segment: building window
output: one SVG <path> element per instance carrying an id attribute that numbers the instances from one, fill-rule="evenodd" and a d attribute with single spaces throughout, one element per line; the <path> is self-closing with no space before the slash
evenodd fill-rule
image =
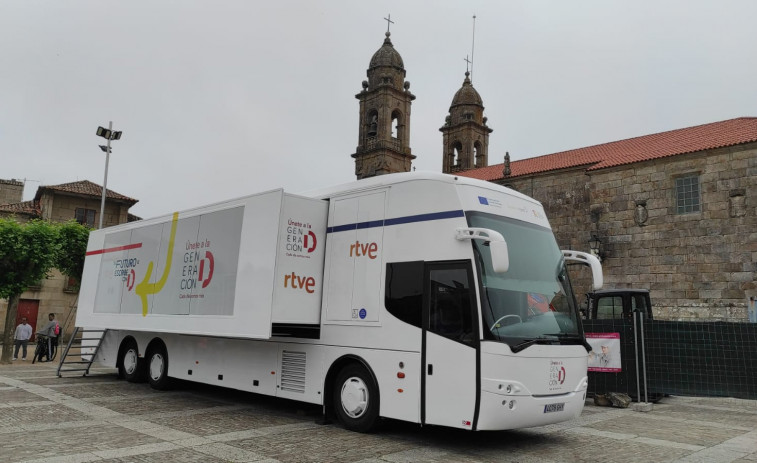
<path id="1" fill-rule="evenodd" d="M 94 228 L 95 224 L 95 219 L 96 211 L 91 209 L 76 208 L 75 214 L 75 218 L 77 222 L 90 228 Z"/>
<path id="2" fill-rule="evenodd" d="M 79 287 L 79 283 L 77 279 L 73 277 L 67 277 L 65 287 L 64 285 L 63 291 L 67 293 L 75 293 L 77 292 Z"/>
<path id="3" fill-rule="evenodd" d="M 701 212 L 699 178 L 697 175 L 689 175 L 691 176 L 681 177 L 676 179 L 676 209 L 678 214 L 683 214 Z"/>

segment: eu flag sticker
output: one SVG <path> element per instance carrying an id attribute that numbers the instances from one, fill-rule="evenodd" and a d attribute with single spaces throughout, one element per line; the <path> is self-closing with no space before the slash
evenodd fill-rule
<path id="1" fill-rule="evenodd" d="M 489 205 L 487 198 L 480 196 L 478 197 L 480 204 L 485 205 Z"/>

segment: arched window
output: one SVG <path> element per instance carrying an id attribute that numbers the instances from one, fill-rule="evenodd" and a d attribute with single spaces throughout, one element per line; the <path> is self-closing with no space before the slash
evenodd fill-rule
<path id="1" fill-rule="evenodd" d="M 452 158 L 451 167 L 463 167 L 463 149 L 461 141 L 456 141 L 452 147 Z"/>
<path id="2" fill-rule="evenodd" d="M 481 149 L 481 144 L 478 140 L 474 144 L 473 149 L 473 153 L 475 165 L 475 167 L 483 167 L 484 157 L 483 153 Z"/>
<path id="3" fill-rule="evenodd" d="M 377 136 L 378 114 L 376 110 L 371 110 L 368 114 L 366 120 L 367 125 L 367 129 L 366 133 L 369 138 L 375 137 Z"/>
<path id="4" fill-rule="evenodd" d="M 402 116 L 399 111 L 395 111 L 392 113 L 391 132 L 391 136 L 394 138 L 401 138 L 400 134 L 402 122 Z"/>

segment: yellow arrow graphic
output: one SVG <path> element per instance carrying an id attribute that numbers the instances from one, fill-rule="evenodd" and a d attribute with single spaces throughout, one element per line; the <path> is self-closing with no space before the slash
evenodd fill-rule
<path id="1" fill-rule="evenodd" d="M 173 251 L 174 247 L 178 218 L 178 212 L 174 212 L 173 216 L 167 252 L 166 263 L 163 273 L 160 279 L 157 283 L 148 283 L 154 267 L 154 262 L 150 261 L 147 267 L 145 276 L 142 282 L 137 285 L 134 292 L 141 298 L 143 317 L 146 317 L 148 310 L 148 303 L 147 296 L 151 294 L 156 294 L 160 292 L 165 284 L 171 269 Z"/>

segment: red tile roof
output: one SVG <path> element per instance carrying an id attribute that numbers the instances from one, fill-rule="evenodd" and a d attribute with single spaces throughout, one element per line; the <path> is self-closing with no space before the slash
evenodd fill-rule
<path id="1" fill-rule="evenodd" d="M 80 195 L 102 197 L 102 186 L 86 180 L 63 184 L 39 187 L 35 196 L 35 200 L 39 200 L 44 192 L 49 191 L 63 193 L 68 193 Z M 121 201 L 128 203 L 135 204 L 139 201 L 108 189 L 106 189 L 106 199 Z"/>
<path id="2" fill-rule="evenodd" d="M 0 205 L 0 212 L 4 213 L 17 214 L 22 214 L 31 216 L 36 217 L 41 217 L 41 209 L 38 201 L 26 201 L 22 202 Z"/>
<path id="3" fill-rule="evenodd" d="M 516 161 L 511 161 L 511 178 L 564 169 L 585 166 L 588 171 L 662 158 L 683 154 L 753 142 L 757 142 L 757 117 L 743 117 L 734 119 L 648 135 Z M 457 173 L 457 175 L 491 181 L 503 179 L 503 163 Z"/>

